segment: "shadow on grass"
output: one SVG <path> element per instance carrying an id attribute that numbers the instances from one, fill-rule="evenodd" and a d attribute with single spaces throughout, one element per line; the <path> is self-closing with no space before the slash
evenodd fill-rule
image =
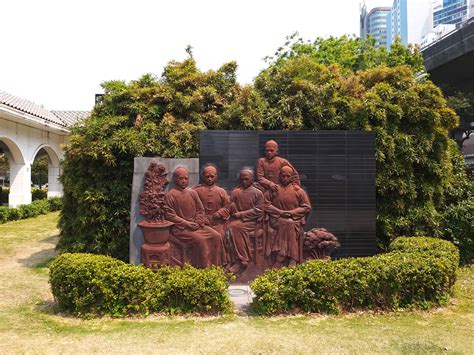
<path id="1" fill-rule="evenodd" d="M 438 354 L 445 353 L 449 350 L 447 348 L 443 347 L 430 343 L 412 342 L 414 343 L 402 343 L 397 346 L 402 354 Z"/>
<path id="2" fill-rule="evenodd" d="M 33 253 L 27 257 L 22 259 L 18 259 L 18 262 L 22 265 L 31 268 L 43 268 L 48 267 L 50 262 L 56 257 L 57 253 L 54 246 L 53 247 Z"/>

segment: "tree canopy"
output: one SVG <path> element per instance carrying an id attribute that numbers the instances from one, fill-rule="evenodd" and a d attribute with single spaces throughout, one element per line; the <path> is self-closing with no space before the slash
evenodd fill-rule
<path id="1" fill-rule="evenodd" d="M 60 247 L 70 251 L 83 251 L 103 253 L 126 259 L 128 252 L 130 196 L 134 156 L 195 157 L 198 153 L 198 131 L 205 129 L 304 129 L 311 130 L 334 129 L 374 131 L 376 136 L 377 185 L 377 235 L 382 248 L 399 235 L 443 235 L 443 211 L 462 200 L 456 192 L 463 183 L 470 187 L 459 163 L 459 151 L 449 136 L 449 131 L 458 125 L 457 115 L 447 104 L 440 90 L 423 75 L 422 58 L 418 51 L 395 43 L 390 51 L 375 48 L 374 42 L 348 37 L 321 39 L 306 43 L 294 36 L 268 60 L 268 67 L 259 74 L 253 85 L 242 87 L 236 81 L 237 63 L 226 63 L 220 69 L 203 72 L 199 70 L 192 54 L 182 62 L 170 62 L 159 77 L 148 74 L 133 82 L 111 81 L 103 83 L 105 95 L 83 126 L 75 127 L 66 151 L 62 178 L 65 196 L 65 203 L 60 222 L 61 232 Z"/>

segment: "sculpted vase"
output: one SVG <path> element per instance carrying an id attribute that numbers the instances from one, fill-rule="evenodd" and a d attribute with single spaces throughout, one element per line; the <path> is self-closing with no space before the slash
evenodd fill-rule
<path id="1" fill-rule="evenodd" d="M 138 224 L 143 233 L 144 239 L 144 243 L 141 248 L 141 260 L 144 265 L 151 268 L 153 270 L 162 265 L 170 265 L 170 245 L 169 241 L 170 233 L 170 228 L 175 224 L 168 221 L 153 223 L 147 221 L 143 221 Z"/>

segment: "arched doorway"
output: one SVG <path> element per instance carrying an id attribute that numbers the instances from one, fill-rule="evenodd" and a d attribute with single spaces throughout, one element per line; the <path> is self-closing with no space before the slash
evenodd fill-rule
<path id="1" fill-rule="evenodd" d="M 6 177 L 8 177 L 9 187 L 8 205 L 11 207 L 15 207 L 21 204 L 27 204 L 31 203 L 31 189 L 30 191 L 31 175 L 30 164 L 26 162 L 22 153 L 18 145 L 12 140 L 6 137 L 0 137 L 0 149 L 4 157 L 4 161 L 8 161 L 8 173 Z"/>
<path id="2" fill-rule="evenodd" d="M 33 163 L 32 168 L 34 167 L 35 171 L 32 170 L 32 182 L 39 187 L 46 187 L 48 191 L 47 196 L 48 198 L 62 196 L 62 186 L 59 181 L 60 171 L 60 167 L 59 152 L 58 152 L 50 146 L 46 145 L 41 145 L 36 150 L 32 158 Z M 45 163 L 47 164 L 47 168 L 45 167 Z"/>

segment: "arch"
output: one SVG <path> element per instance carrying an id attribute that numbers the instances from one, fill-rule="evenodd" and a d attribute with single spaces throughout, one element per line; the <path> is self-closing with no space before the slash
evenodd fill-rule
<path id="1" fill-rule="evenodd" d="M 4 136 L 0 136 L 0 142 L 4 143 L 7 147 L 9 151 L 9 152 L 13 159 L 13 163 L 18 164 L 25 164 L 25 161 L 24 156 L 19 147 L 14 141 L 9 138 Z"/>
<path id="2" fill-rule="evenodd" d="M 45 150 L 49 158 L 50 162 L 54 168 L 58 168 L 59 167 L 60 159 L 60 155 L 55 149 L 53 146 L 45 144 L 40 144 L 35 150 L 32 156 L 30 161 L 33 162 L 38 153 L 41 149 Z"/>

